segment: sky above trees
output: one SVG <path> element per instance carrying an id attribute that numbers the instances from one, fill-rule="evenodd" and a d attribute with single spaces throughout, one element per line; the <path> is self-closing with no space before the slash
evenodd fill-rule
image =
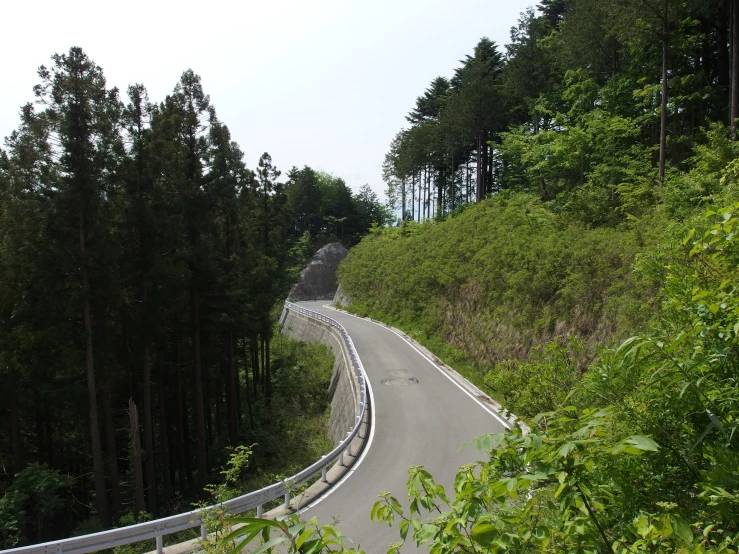
<path id="1" fill-rule="evenodd" d="M 50 55 L 79 45 L 105 72 L 109 85 L 125 90 L 129 84 L 143 83 L 154 100 L 168 95 L 184 70 L 190 68 L 200 75 L 221 119 L 227 121 L 233 137 L 243 148 L 249 168 L 255 169 L 260 155 L 267 150 L 280 170 L 305 165 L 343 177 L 355 192 L 366 182 L 383 197 L 382 164 L 388 143 L 405 122 L 409 98 L 414 98 L 435 76 L 449 74 L 484 35 L 503 46 L 520 13 L 534 0 L 416 0 L 359 2 L 355 0 L 282 0 L 236 3 L 220 0 L 206 2 L 133 0 L 109 5 L 87 0 L 64 3 L 40 0 L 32 8 L 17 2 L 4 7 L 0 28 L 4 75 L 0 96 L 0 137 L 6 137 L 18 124 L 20 107 L 30 99 L 38 65 L 50 65 Z M 33 18 L 33 33 L 23 22 Z"/>

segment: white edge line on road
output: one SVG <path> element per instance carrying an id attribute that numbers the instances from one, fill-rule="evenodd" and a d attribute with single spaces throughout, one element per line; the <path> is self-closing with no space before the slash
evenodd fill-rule
<path id="1" fill-rule="evenodd" d="M 388 330 L 396 335 L 410 346 L 420 355 L 439 371 L 442 375 L 448 379 L 463 392 L 468 396 L 488 413 L 494 417 L 507 429 L 511 429 L 511 424 L 495 412 L 491 410 L 477 398 L 450 376 L 436 363 L 401 334 L 392 327 L 379 323 L 368 318 L 361 317 L 342 310 L 339 310 L 329 305 L 325 305 L 322 307 L 352 316 L 358 319 L 370 322 L 380 327 Z"/>
<path id="2" fill-rule="evenodd" d="M 366 385 L 370 400 L 370 433 L 367 442 L 363 447 L 361 455 L 337 483 L 332 486 L 323 494 L 314 501 L 297 511 L 297 514 L 300 515 L 319 504 L 328 497 L 335 491 L 350 477 L 363 461 L 371 446 L 373 441 L 375 430 L 375 402 L 372 387 L 369 379 L 362 365 Z M 357 356 L 361 362 L 358 351 Z"/>

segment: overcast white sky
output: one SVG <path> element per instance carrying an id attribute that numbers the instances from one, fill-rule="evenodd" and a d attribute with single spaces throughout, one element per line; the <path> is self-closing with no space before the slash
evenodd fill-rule
<path id="1" fill-rule="evenodd" d="M 3 0 L 0 34 L 3 56 L 0 89 L 0 137 L 6 137 L 17 125 L 20 106 L 33 99 L 32 87 L 38 82 L 36 67 L 50 63 L 50 55 L 78 45 L 104 70 L 109 84 L 124 90 L 130 83 L 144 83 L 153 101 L 160 101 L 172 90 L 183 70 L 190 68 L 201 75 L 205 91 L 244 152 L 248 166 L 254 170 L 259 156 L 267 150 L 280 170 L 306 165 L 343 177 L 355 191 L 366 182 L 384 198 L 381 165 L 393 135 L 406 124 L 404 117 L 434 76 L 449 75 L 482 36 L 487 36 L 503 47 L 520 13 L 538 0 L 249 0 L 233 1 L 211 0 L 128 0 L 114 3 L 97 0 L 38 0 L 31 2 Z"/>

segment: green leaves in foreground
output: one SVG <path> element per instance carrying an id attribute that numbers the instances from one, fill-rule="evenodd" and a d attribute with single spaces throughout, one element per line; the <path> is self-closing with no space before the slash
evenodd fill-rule
<path id="1" fill-rule="evenodd" d="M 454 498 L 450 500 L 445 491 L 421 465 L 409 470 L 407 509 L 388 493 L 384 493 L 372 509 L 371 518 L 394 526 L 397 520 L 401 542 L 391 544 L 387 553 L 395 554 L 409 537 L 419 546 L 426 545 L 432 554 L 459 552 L 580 552 L 585 553 L 620 552 L 697 552 L 720 551 L 731 552 L 731 540 L 723 542 L 725 550 L 705 548 L 712 542 L 703 537 L 694 538 L 694 531 L 671 503 L 657 503 L 663 514 L 643 513 L 635 519 L 623 522 L 623 504 L 629 500 L 623 498 L 617 479 L 639 474 L 639 457 L 658 452 L 661 447 L 649 437 L 637 435 L 614 441 L 608 434 L 612 409 L 578 411 L 570 406 L 558 411 L 540 415 L 538 428 L 547 430 L 523 435 L 518 429 L 477 438 L 472 443 L 489 456 L 489 460 L 460 467 L 454 483 Z"/>
<path id="2" fill-rule="evenodd" d="M 351 548 L 345 548 L 344 543 L 348 540 L 335 525 L 329 525 L 319 526 L 315 517 L 309 522 L 302 522 L 297 514 L 285 515 L 272 520 L 257 518 L 240 517 L 224 519 L 226 523 L 233 525 L 235 529 L 221 539 L 219 544 L 225 552 L 239 552 L 247 546 L 255 546 L 254 550 L 248 550 L 252 554 L 260 554 L 264 552 L 272 552 L 272 547 L 281 546 L 280 552 L 307 554 L 315 554 L 325 552 L 339 552 L 347 554 L 363 554 L 363 551 Z"/>

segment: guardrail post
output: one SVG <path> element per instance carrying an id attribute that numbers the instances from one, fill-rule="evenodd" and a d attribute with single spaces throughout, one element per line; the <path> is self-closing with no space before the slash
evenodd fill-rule
<path id="1" fill-rule="evenodd" d="M 347 452 L 351 457 L 351 442 L 352 442 L 349 438 L 351 434 L 351 430 L 347 432 Z"/>
<path id="2" fill-rule="evenodd" d="M 162 554 L 163 552 L 163 536 L 161 535 L 156 535 L 156 550 L 158 554 Z"/>
<path id="3" fill-rule="evenodd" d="M 287 481 L 283 482 L 285 483 L 286 488 L 284 496 L 284 507 L 287 509 L 289 507 L 290 499 L 290 487 Z"/>
<path id="4" fill-rule="evenodd" d="M 327 482 L 327 469 L 325 465 L 324 465 L 322 469 L 322 472 L 321 481 L 325 483 Z M 322 459 L 325 459 L 326 456 L 324 455 L 323 454 Z"/>
<path id="5" fill-rule="evenodd" d="M 202 541 L 206 541 L 208 532 L 207 531 L 207 526 L 205 523 L 201 523 L 201 529 L 200 538 Z"/>
<path id="6" fill-rule="evenodd" d="M 261 506 L 261 504 L 257 506 L 257 518 L 262 518 L 263 514 L 262 504 Z"/>
<path id="7" fill-rule="evenodd" d="M 344 466 L 344 449 L 342 449 L 340 454 L 339 457 L 339 465 Z M 344 441 L 345 440 L 343 440 L 339 443 L 343 445 Z"/>

